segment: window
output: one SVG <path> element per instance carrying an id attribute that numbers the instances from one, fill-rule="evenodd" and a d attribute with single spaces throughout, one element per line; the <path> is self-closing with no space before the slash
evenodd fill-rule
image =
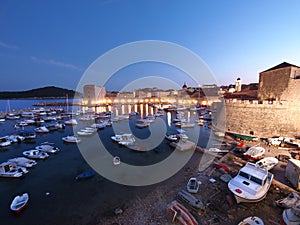
<path id="1" fill-rule="evenodd" d="M 244 172 L 240 171 L 239 174 L 241 176 L 247 179 L 249 179 L 249 174 L 248 174 Z"/>
<path id="2" fill-rule="evenodd" d="M 260 179 L 253 176 L 252 177 L 251 175 L 250 180 L 260 185 L 263 185 L 263 181 Z"/>

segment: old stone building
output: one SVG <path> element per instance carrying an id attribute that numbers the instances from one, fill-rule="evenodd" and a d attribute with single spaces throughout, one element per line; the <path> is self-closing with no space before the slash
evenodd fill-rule
<path id="1" fill-rule="evenodd" d="M 283 63 L 264 71 L 260 73 L 259 78 L 259 87 L 258 96 L 259 100 L 270 100 L 283 101 L 294 100 L 295 96 L 300 101 L 300 96 L 294 95 L 292 92 L 299 90 L 300 86 L 300 67 L 284 62 Z"/>
<path id="2" fill-rule="evenodd" d="M 105 87 L 101 87 L 94 85 L 85 85 L 84 88 L 84 99 L 87 103 L 89 105 L 93 104 L 97 104 L 97 102 L 105 99 L 106 91 Z"/>
<path id="3" fill-rule="evenodd" d="M 300 118 L 299 114 L 300 110 L 300 67 L 285 62 L 260 73 L 259 80 L 258 99 L 256 100 L 247 99 L 227 98 L 226 99 L 221 111 L 225 119 L 222 124 L 226 127 L 225 131 L 247 135 L 253 135 L 259 137 L 269 137 L 277 135 L 288 137 L 292 137 L 300 134 Z M 220 125 L 216 124 L 214 125 L 217 127 Z"/>

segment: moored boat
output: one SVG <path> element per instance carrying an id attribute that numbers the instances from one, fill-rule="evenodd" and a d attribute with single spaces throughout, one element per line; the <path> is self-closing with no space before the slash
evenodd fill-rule
<path id="1" fill-rule="evenodd" d="M 33 149 L 35 150 L 28 150 L 23 152 L 23 155 L 26 157 L 34 159 L 45 159 L 50 156 L 45 152 L 39 150 Z"/>
<path id="2" fill-rule="evenodd" d="M 96 173 L 95 171 L 91 170 L 84 172 L 80 174 L 75 177 L 76 180 L 87 179 L 93 177 Z"/>
<path id="3" fill-rule="evenodd" d="M 10 145 L 11 145 L 11 141 L 6 137 L 1 137 L 0 140 L 0 147 L 6 147 Z"/>
<path id="4" fill-rule="evenodd" d="M 17 166 L 20 166 L 28 168 L 32 167 L 37 164 L 35 160 L 30 159 L 23 157 L 16 157 L 18 158 L 13 158 L 8 160 L 8 162 L 16 163 Z"/>
<path id="5" fill-rule="evenodd" d="M 77 125 L 78 123 L 76 119 L 71 119 L 64 122 L 66 123 L 64 124 L 69 125 Z"/>
<path id="6" fill-rule="evenodd" d="M 60 149 L 56 147 L 46 144 L 42 144 L 44 145 L 36 146 L 35 149 L 48 153 L 55 153 L 59 151 Z"/>
<path id="7" fill-rule="evenodd" d="M 256 166 L 262 168 L 266 168 L 267 170 L 271 170 L 272 168 L 278 164 L 278 159 L 274 157 L 266 157 L 264 158 L 263 158 L 260 160 L 256 162 Z"/>
<path id="8" fill-rule="evenodd" d="M 18 170 L 18 165 L 17 167 L 16 163 L 12 162 L 4 162 L 0 164 L 0 177 L 15 177 L 13 178 L 21 177 L 23 174 L 23 172 Z"/>
<path id="9" fill-rule="evenodd" d="M 45 126 L 42 126 L 34 129 L 36 133 L 48 133 L 49 132 L 49 128 L 48 130 Z"/>
<path id="10" fill-rule="evenodd" d="M 195 177 L 191 177 L 188 182 L 187 184 L 187 188 L 186 186 L 188 192 L 193 193 L 197 193 L 199 189 L 199 184 L 196 178 Z"/>
<path id="11" fill-rule="evenodd" d="M 273 174 L 269 173 L 268 170 L 257 167 L 255 164 L 249 162 L 243 167 L 242 167 L 237 175 L 229 181 L 228 186 L 229 190 L 234 194 L 237 203 L 244 202 L 258 202 L 264 199 L 271 185 L 273 178 Z"/>
<path id="12" fill-rule="evenodd" d="M 173 224 L 175 222 L 181 225 L 198 225 L 198 223 L 196 220 L 188 210 L 183 205 L 176 201 L 172 201 L 171 203 L 167 205 L 167 212 L 169 216 L 170 214 L 170 219 Z"/>
<path id="13" fill-rule="evenodd" d="M 25 207 L 28 203 L 29 199 L 29 197 L 28 193 L 24 193 L 21 195 L 19 195 L 14 198 L 10 206 L 10 208 L 13 212 L 18 213 L 20 213 Z"/>
<path id="14" fill-rule="evenodd" d="M 115 156 L 113 159 L 113 164 L 115 165 L 119 165 L 121 161 L 120 162 L 120 157 L 119 156 Z"/>
<path id="15" fill-rule="evenodd" d="M 178 197 L 179 201 L 184 203 L 185 204 L 189 207 L 190 207 L 195 210 L 204 210 L 205 208 L 205 207 L 202 201 L 196 197 L 189 193 L 183 190 L 178 192 Z"/>
<path id="16" fill-rule="evenodd" d="M 257 146 L 253 146 L 249 148 L 243 155 L 248 158 L 255 160 L 257 160 L 262 157 L 265 152 L 265 149 L 263 147 Z"/>
<path id="17" fill-rule="evenodd" d="M 67 137 L 63 137 L 62 139 L 64 142 L 71 143 L 79 143 L 82 141 L 80 139 L 75 136 L 65 136 Z"/>
<path id="18" fill-rule="evenodd" d="M 254 216 L 250 216 L 252 217 L 248 217 L 243 220 L 239 223 L 237 224 L 240 225 L 264 225 L 264 223 L 261 218 Z"/>

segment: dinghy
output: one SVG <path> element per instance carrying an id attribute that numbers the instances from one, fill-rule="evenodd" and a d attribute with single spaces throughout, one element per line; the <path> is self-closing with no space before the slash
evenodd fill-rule
<path id="1" fill-rule="evenodd" d="M 246 218 L 237 225 L 264 225 L 264 223 L 261 218 L 254 216 L 250 216 L 252 217 L 248 217 Z"/>
<path id="2" fill-rule="evenodd" d="M 120 162 L 120 157 L 119 156 L 115 156 L 113 159 L 113 164 L 115 165 L 119 165 L 121 161 Z"/>
<path id="3" fill-rule="evenodd" d="M 18 213 L 20 213 L 28 203 L 29 197 L 28 193 L 24 193 L 24 194 L 16 196 L 13 200 L 10 206 L 10 208 L 13 212 Z"/>
<path id="4" fill-rule="evenodd" d="M 278 159 L 274 157 L 266 157 L 256 162 L 256 166 L 260 168 L 264 168 L 268 170 L 270 170 L 275 166 L 278 164 Z"/>
<path id="5" fill-rule="evenodd" d="M 77 180 L 87 179 L 93 177 L 96 173 L 95 171 L 91 170 L 89 171 L 87 171 L 80 174 L 75 177 L 76 181 Z"/>

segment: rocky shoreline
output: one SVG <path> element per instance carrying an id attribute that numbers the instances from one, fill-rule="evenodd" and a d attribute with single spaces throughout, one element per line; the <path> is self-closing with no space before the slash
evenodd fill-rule
<path id="1" fill-rule="evenodd" d="M 204 170 L 199 173 L 199 163 L 204 153 L 195 151 L 194 155 L 184 168 L 168 180 L 161 183 L 142 199 L 136 199 L 129 203 L 118 214 L 104 219 L 98 224 L 105 225 L 168 225 L 173 223 L 167 221 L 166 214 L 166 205 L 176 198 L 178 191 L 185 189 L 187 181 L 191 177 L 196 177 L 201 183 L 199 191 L 195 196 L 203 201 L 206 207 L 205 212 L 192 212 L 199 224 L 208 225 L 218 224 L 227 225 L 237 224 L 242 220 L 247 217 L 255 215 L 263 219 L 265 224 L 276 225 L 280 225 L 280 220 L 283 210 L 276 205 L 275 201 L 284 197 L 293 190 L 284 178 L 284 162 L 280 162 L 272 171 L 275 176 L 274 180 L 266 198 L 260 202 L 256 203 L 236 203 L 232 194 L 229 190 L 226 183 L 219 178 L 224 174 L 228 174 L 232 177 L 236 175 L 243 164 L 247 163 L 243 159 L 238 157 L 231 153 L 228 153 L 224 156 L 215 158 L 214 162 L 221 162 L 229 167 L 231 171 L 227 172 L 222 169 L 214 168 L 212 164 Z M 285 151 L 273 146 L 266 146 L 266 156 L 273 156 Z M 248 142 L 249 146 L 258 143 Z M 210 182 L 212 177 L 216 182 Z"/>

